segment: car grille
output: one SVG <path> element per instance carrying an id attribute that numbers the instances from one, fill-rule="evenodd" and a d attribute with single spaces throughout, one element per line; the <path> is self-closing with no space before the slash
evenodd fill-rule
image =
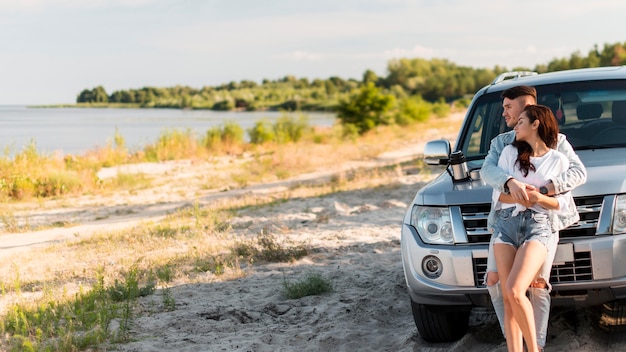
<path id="1" fill-rule="evenodd" d="M 574 255 L 574 261 L 559 265 L 553 265 L 550 278 L 550 282 L 554 284 L 559 283 L 569 283 L 583 281 L 589 281 L 593 279 L 592 272 L 591 252 L 576 252 Z"/>
<path id="2" fill-rule="evenodd" d="M 579 222 L 567 228 L 560 231 L 559 234 L 560 238 L 573 238 L 589 236 L 595 236 L 599 217 L 603 202 L 604 196 L 595 196 L 593 197 L 589 197 L 575 198 L 575 201 L 580 218 Z"/>
<path id="3" fill-rule="evenodd" d="M 490 208 L 490 204 L 484 204 L 480 205 L 464 205 L 460 207 L 464 226 L 467 234 L 468 243 L 488 243 L 490 240 L 491 234 L 488 230 L 487 225 L 487 221 Z"/>
<path id="4" fill-rule="evenodd" d="M 589 281 L 593 279 L 592 270 L 591 252 L 576 252 L 574 255 L 574 261 L 559 265 L 553 265 L 550 277 L 550 282 L 553 284 L 578 282 L 585 281 Z M 473 258 L 474 278 L 475 287 L 480 288 L 484 288 L 484 277 L 487 267 L 487 258 Z"/>
<path id="5" fill-rule="evenodd" d="M 487 286 L 484 283 L 484 276 L 486 272 L 487 266 L 487 258 L 473 258 L 474 279 L 475 287 L 483 288 Z"/>
<path id="6" fill-rule="evenodd" d="M 579 222 L 559 232 L 560 238 L 574 238 L 595 235 L 600 212 L 604 196 L 596 196 L 592 197 L 588 197 L 574 198 L 580 218 Z M 491 235 L 487 227 L 487 221 L 490 208 L 490 204 L 480 204 L 478 205 L 464 205 L 460 206 L 463 223 L 467 236 L 468 243 L 477 244 L 489 242 Z"/>

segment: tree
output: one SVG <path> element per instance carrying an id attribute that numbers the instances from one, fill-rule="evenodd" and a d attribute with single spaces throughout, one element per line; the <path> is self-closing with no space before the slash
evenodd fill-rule
<path id="1" fill-rule="evenodd" d="M 378 77 L 374 71 L 367 69 L 363 75 L 362 83 L 366 84 L 370 82 L 377 84 L 378 80 Z"/>
<path id="2" fill-rule="evenodd" d="M 95 102 L 104 103 L 108 102 L 108 95 L 105 90 L 102 86 L 98 86 L 92 90 L 93 98 Z"/>
<path id="3" fill-rule="evenodd" d="M 371 81 L 361 87 L 358 93 L 354 94 L 349 98 L 340 102 L 338 108 L 337 115 L 343 124 L 355 125 L 360 135 L 378 125 L 385 124 L 389 124 L 393 118 L 389 113 L 395 102 L 395 98 L 391 95 L 383 94 Z"/>
<path id="4" fill-rule="evenodd" d="M 85 89 L 81 92 L 77 98 L 77 103 L 89 103 L 96 102 L 105 103 L 109 101 L 109 98 L 105 90 L 102 86 L 98 86 L 90 90 Z"/>

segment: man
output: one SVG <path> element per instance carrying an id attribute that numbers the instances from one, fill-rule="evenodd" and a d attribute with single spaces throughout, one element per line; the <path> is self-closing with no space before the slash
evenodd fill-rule
<path id="1" fill-rule="evenodd" d="M 497 166 L 500 155 L 505 146 L 512 143 L 515 138 L 515 131 L 511 130 L 500 134 L 491 141 L 490 148 L 481 170 L 481 176 L 487 184 L 504 193 L 508 193 L 517 201 L 523 203 L 529 200 L 526 190 L 536 190 L 532 185 L 528 185 L 515 179 Z M 530 299 L 533 306 L 538 346 L 541 351 L 545 345 L 547 328 L 551 301 L 550 297 L 551 285 L 544 278 L 549 279 L 552 263 L 547 261 L 542 268 L 539 277 L 529 288 Z M 563 133 L 558 135 L 557 150 L 566 155 L 570 163 L 568 170 L 551 180 L 545 187 L 541 187 L 540 192 L 549 195 L 559 194 L 568 191 L 586 182 L 586 171 L 582 163 Z M 535 88 L 527 86 L 516 86 L 503 91 L 501 95 L 503 99 L 503 115 L 507 127 L 512 128 L 517 124 L 520 114 L 526 105 L 535 105 L 537 101 L 537 94 Z M 490 241 L 485 281 L 503 332 L 504 304 L 493 252 L 493 241 Z M 493 226 L 496 212 L 492 209 L 488 218 L 488 229 L 493 232 Z M 512 338 L 520 347 L 523 342 L 522 336 L 513 336 Z M 548 251 L 553 254 L 556 250 L 557 243 L 555 242 L 549 246 Z M 560 218 L 559 220 L 566 226 L 570 225 L 572 219 Z"/>

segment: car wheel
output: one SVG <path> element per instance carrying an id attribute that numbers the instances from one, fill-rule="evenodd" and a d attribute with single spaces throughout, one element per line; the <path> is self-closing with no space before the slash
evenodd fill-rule
<path id="1" fill-rule="evenodd" d="M 417 304 L 411 300 L 411 305 L 415 324 L 420 335 L 425 340 L 431 342 L 447 342 L 456 341 L 466 334 L 469 324 L 470 307 L 460 307 L 440 306 Z"/>
<path id="2" fill-rule="evenodd" d="M 598 326 L 603 330 L 609 332 L 621 332 L 626 331 L 626 300 L 617 300 L 603 304 L 598 307 L 597 314 L 598 312 Z"/>

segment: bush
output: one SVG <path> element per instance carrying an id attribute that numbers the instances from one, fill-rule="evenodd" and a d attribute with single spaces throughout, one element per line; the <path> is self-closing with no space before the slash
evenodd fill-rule
<path id="1" fill-rule="evenodd" d="M 65 172 L 54 172 L 49 175 L 37 181 L 37 196 L 44 197 L 56 196 L 77 191 L 81 189 L 81 179 L 77 174 Z"/>
<path id="2" fill-rule="evenodd" d="M 262 119 L 264 120 L 257 121 L 253 127 L 247 130 L 251 143 L 256 144 L 260 144 L 275 141 L 276 137 L 275 133 L 272 126 L 268 120 Z"/>
<path id="3" fill-rule="evenodd" d="M 232 110 L 235 108 L 235 102 L 231 99 L 226 99 L 228 100 L 224 100 L 214 103 L 212 107 L 213 110 L 225 111 Z"/>
<path id="4" fill-rule="evenodd" d="M 441 98 L 438 102 L 433 105 L 433 111 L 437 117 L 444 117 L 450 114 L 451 106 L 442 99 Z"/>
<path id="5" fill-rule="evenodd" d="M 244 131 L 241 126 L 236 123 L 228 121 L 230 122 L 226 122 L 222 128 L 221 135 L 221 140 L 224 144 L 229 145 L 234 145 L 243 143 L 244 139 Z"/>
<path id="6" fill-rule="evenodd" d="M 424 101 L 420 98 L 407 98 L 401 100 L 399 106 L 398 112 L 396 116 L 396 123 L 403 126 L 408 125 L 415 122 L 421 122 L 425 121 L 429 118 L 431 113 L 431 109 L 430 104 Z"/>
<path id="7" fill-rule="evenodd" d="M 305 115 L 300 115 L 297 120 L 291 116 L 285 114 L 279 118 L 274 125 L 274 132 L 276 141 L 279 143 L 298 142 L 310 129 L 308 121 L 308 117 Z"/>
<path id="8" fill-rule="evenodd" d="M 156 143 L 146 146 L 144 150 L 146 160 L 151 161 L 159 161 L 168 160 L 183 159 L 195 154 L 197 147 L 197 142 L 195 134 L 189 129 L 182 131 L 174 129 L 175 130 L 167 130 L 161 133 Z"/>
<path id="9" fill-rule="evenodd" d="M 207 130 L 206 138 L 204 142 L 205 148 L 216 151 L 229 151 L 235 146 L 242 144 L 244 140 L 244 130 L 238 124 L 229 121 L 222 126 L 217 126 Z"/>
<path id="10" fill-rule="evenodd" d="M 352 124 L 356 127 L 361 135 L 376 126 L 393 122 L 393 118 L 389 112 L 393 108 L 395 101 L 395 97 L 391 95 L 381 93 L 380 91 L 373 83 L 369 82 L 361 87 L 359 92 L 348 99 L 340 101 L 337 111 L 338 117 L 344 124 Z"/>

